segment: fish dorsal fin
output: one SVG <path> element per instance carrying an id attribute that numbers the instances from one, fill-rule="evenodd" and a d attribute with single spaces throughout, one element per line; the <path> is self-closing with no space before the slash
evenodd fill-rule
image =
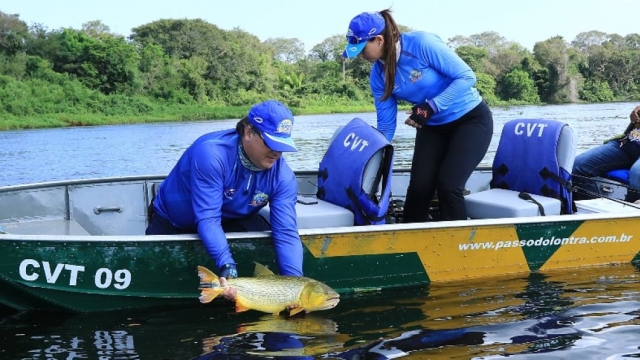
<path id="1" fill-rule="evenodd" d="M 263 265 L 257 262 L 254 262 L 255 264 L 254 276 L 257 277 L 263 276 L 267 276 L 274 275 L 274 273 L 266 267 Z"/>

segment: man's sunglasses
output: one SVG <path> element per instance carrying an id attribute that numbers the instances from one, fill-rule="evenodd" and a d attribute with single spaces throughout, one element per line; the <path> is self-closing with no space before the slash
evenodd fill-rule
<path id="1" fill-rule="evenodd" d="M 252 125 L 250 125 L 253 132 L 260 137 L 264 144 L 267 148 L 271 149 L 267 144 L 261 131 L 254 126 Z"/>

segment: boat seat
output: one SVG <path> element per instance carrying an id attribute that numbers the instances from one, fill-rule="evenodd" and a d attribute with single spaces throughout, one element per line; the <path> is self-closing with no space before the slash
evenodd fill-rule
<path id="1" fill-rule="evenodd" d="M 90 235 L 83 227 L 74 220 L 58 219 L 49 219 L 45 220 L 25 221 L 5 223 L 1 224 L 5 233 L 21 235 L 73 235 L 75 236 Z"/>
<path id="2" fill-rule="evenodd" d="M 353 226 L 354 215 L 350 210 L 315 197 L 298 196 L 296 204 L 296 216 L 299 229 L 305 229 L 331 227 Z M 363 186 L 370 191 L 372 190 L 382 157 L 382 150 L 380 154 L 376 154 L 377 161 L 370 160 L 365 169 L 365 176 Z M 270 221 L 271 210 L 268 205 L 260 209 L 259 214 L 268 221 Z M 344 126 L 340 126 L 333 134 L 329 142 L 330 144 Z"/>
<path id="3" fill-rule="evenodd" d="M 539 207 L 534 201 L 526 201 L 520 197 L 520 192 L 498 188 L 494 188 L 465 196 L 468 216 L 473 219 L 502 218 L 510 218 L 545 215 L 558 215 L 561 211 L 561 202 L 557 199 L 540 195 L 530 194 L 531 198 L 541 205 Z"/>
<path id="4" fill-rule="evenodd" d="M 338 227 L 353 226 L 354 222 L 354 214 L 349 210 L 344 208 L 319 199 L 315 197 L 310 197 L 298 196 L 297 202 L 295 206 L 298 230 L 299 229 Z M 267 205 L 260 210 L 259 214 L 269 222 L 270 220 L 270 207 Z"/>
<path id="5" fill-rule="evenodd" d="M 565 212 L 570 214 L 571 191 L 563 192 L 564 187 L 569 181 L 577 149 L 576 140 L 573 130 L 565 123 L 553 120 L 533 119 L 515 119 L 507 122 L 503 128 L 493 165 L 493 175 L 490 189 L 466 195 L 465 200 L 468 217 L 474 219 L 499 218 L 546 215 L 557 215 Z M 557 166 L 546 167 L 545 159 L 552 159 L 557 162 Z M 548 196 L 552 192 L 557 196 Z M 562 193 L 567 197 L 562 198 Z"/>
<path id="6" fill-rule="evenodd" d="M 381 167 L 383 163 L 383 159 L 384 149 L 379 149 L 369 160 L 365 166 L 363 173 L 362 187 L 365 192 L 369 194 L 374 194 L 378 192 L 381 184 L 377 180 L 378 174 Z M 329 144 L 331 144 L 335 138 L 340 132 L 344 127 L 344 125 L 337 127 L 330 139 Z"/>
<path id="7" fill-rule="evenodd" d="M 386 223 L 388 206 L 391 196 L 391 177 L 393 162 L 393 147 L 382 133 L 359 118 L 354 118 L 345 125 L 337 128 L 329 141 L 328 147 L 319 165 L 316 197 L 320 199 L 347 209 L 354 213 L 354 225 L 376 225 Z"/>

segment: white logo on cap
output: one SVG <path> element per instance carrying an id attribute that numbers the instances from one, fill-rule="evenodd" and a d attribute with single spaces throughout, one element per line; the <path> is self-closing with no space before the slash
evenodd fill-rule
<path id="1" fill-rule="evenodd" d="M 278 124 L 277 131 L 278 133 L 282 133 L 291 134 L 293 125 L 293 122 L 289 119 L 284 119 Z"/>
<path id="2" fill-rule="evenodd" d="M 253 120 L 257 123 L 263 123 L 263 119 L 260 117 L 254 117 Z"/>

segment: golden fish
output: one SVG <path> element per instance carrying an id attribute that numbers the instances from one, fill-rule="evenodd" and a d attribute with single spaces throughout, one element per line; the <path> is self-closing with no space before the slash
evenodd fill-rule
<path id="1" fill-rule="evenodd" d="M 288 315 L 294 315 L 302 311 L 308 312 L 331 309 L 339 303 L 339 294 L 324 283 L 305 277 L 283 276 L 277 275 L 261 264 L 256 263 L 254 277 L 243 277 L 228 279 L 226 287 L 220 287 L 219 277 L 205 267 L 198 266 L 198 274 L 200 278 L 200 285 L 201 295 L 199 299 L 201 303 L 208 303 L 218 296 L 227 288 L 234 288 L 237 293 L 235 301 L 236 307 L 236 313 L 252 309 L 276 315 L 287 308 L 294 307 Z"/>

